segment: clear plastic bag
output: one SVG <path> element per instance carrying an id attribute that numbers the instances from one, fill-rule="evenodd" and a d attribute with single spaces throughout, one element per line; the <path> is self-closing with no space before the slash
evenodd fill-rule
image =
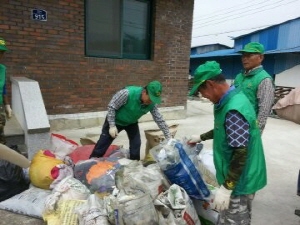
<path id="1" fill-rule="evenodd" d="M 145 194 L 143 195 L 135 196 L 131 196 L 131 198 L 124 198 L 124 200 L 118 201 L 117 210 L 116 208 L 115 214 L 117 217 L 116 224 L 125 225 L 145 225 L 143 224 L 152 225 L 157 225 L 158 223 L 158 216 L 157 214 L 151 198 L 149 194 Z"/>
<path id="2" fill-rule="evenodd" d="M 195 165 L 193 162 L 196 155 L 196 150 L 194 156 L 192 157 L 188 155 L 183 147 L 183 144 L 179 140 L 171 139 L 164 145 L 159 146 L 149 150 L 168 179 L 172 184 L 176 184 L 180 186 L 185 189 L 189 196 L 197 199 L 205 199 L 210 196 L 210 192 Z"/>

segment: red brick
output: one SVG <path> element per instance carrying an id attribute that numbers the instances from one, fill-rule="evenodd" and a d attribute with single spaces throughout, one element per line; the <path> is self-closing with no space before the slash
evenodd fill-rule
<path id="1" fill-rule="evenodd" d="M 6 54 L 3 60 L 8 69 L 8 76 L 24 76 L 39 82 L 48 115 L 56 114 L 79 113 L 107 110 L 107 105 L 113 94 L 122 87 L 133 84 L 143 86 L 153 79 L 160 80 L 164 86 L 163 91 L 164 101 L 162 105 L 168 107 L 172 106 L 185 105 L 188 91 L 188 79 L 190 46 L 194 0 L 180 0 L 176 1 L 164 0 L 157 0 L 153 10 L 153 48 L 151 60 L 141 60 L 119 59 L 88 57 L 84 54 L 85 31 L 84 24 L 84 1 L 78 0 L 62 0 L 54 4 L 46 0 L 6 1 L 0 6 L 0 28 L 1 36 L 7 40 L 8 46 L 12 51 Z M 35 8 L 45 9 L 48 13 L 48 21 L 31 21 L 31 11 Z"/>

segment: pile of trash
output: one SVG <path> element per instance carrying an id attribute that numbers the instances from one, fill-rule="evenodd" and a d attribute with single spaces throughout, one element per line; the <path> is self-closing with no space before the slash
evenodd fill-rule
<path id="1" fill-rule="evenodd" d="M 216 179 L 211 150 L 203 150 L 203 145 L 199 144 L 192 147 L 186 144 L 186 139 L 181 140 L 171 139 L 160 143 L 149 150 L 152 162 L 148 163 L 128 159 L 128 151 L 121 146 L 111 145 L 105 157 L 88 159 L 93 148 L 92 144 L 81 146 L 61 135 L 52 134 L 52 148 L 39 150 L 34 156 L 27 171 L 17 166 L 12 170 L 24 174 L 20 177 L 14 175 L 14 179 L 21 184 L 13 196 L 9 195 L 0 202 L 0 208 L 13 212 L 43 219 L 49 225 L 113 225 L 140 225 L 144 224 L 151 225 L 213 225 L 217 220 L 218 213 L 210 208 L 210 204 L 213 198 L 215 190 L 218 186 Z M 4 179 L 3 175 L 0 179 Z"/>

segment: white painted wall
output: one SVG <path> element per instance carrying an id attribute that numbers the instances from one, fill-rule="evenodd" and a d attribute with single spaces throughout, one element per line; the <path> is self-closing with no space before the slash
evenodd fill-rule
<path id="1" fill-rule="evenodd" d="M 294 87 L 300 87 L 300 65 L 296 65 L 298 66 L 293 67 L 290 69 L 284 71 L 280 73 L 275 76 L 275 85 L 277 86 Z"/>

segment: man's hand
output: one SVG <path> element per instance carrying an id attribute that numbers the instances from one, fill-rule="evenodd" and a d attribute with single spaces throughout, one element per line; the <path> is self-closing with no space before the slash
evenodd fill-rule
<path id="1" fill-rule="evenodd" d="M 216 211 L 220 211 L 228 209 L 230 201 L 230 197 L 232 192 L 232 190 L 231 190 L 226 189 L 223 185 L 216 191 L 214 200 L 212 206 L 212 208 L 218 210 Z"/>
<path id="2" fill-rule="evenodd" d="M 6 115 L 8 119 L 12 117 L 12 110 L 9 104 L 7 104 L 6 106 L 5 104 L 5 109 Z"/>
<path id="3" fill-rule="evenodd" d="M 115 127 L 110 127 L 109 132 L 109 133 L 112 138 L 116 138 L 117 134 L 118 136 L 118 131 L 116 127 L 114 126 Z"/>
<path id="4" fill-rule="evenodd" d="M 187 144 L 193 144 L 200 143 L 202 141 L 200 137 L 200 135 L 193 135 L 188 139 Z"/>

